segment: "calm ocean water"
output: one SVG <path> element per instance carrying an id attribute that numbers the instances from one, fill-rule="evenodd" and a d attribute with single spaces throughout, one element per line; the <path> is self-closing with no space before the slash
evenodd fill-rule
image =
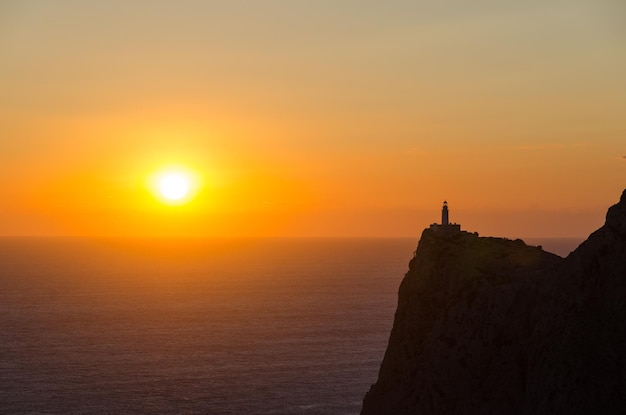
<path id="1" fill-rule="evenodd" d="M 359 414 L 362 398 L 376 378 L 393 320 L 397 290 L 417 243 L 417 239 L 320 239 L 215 241 L 207 240 L 104 240 L 0 238 L 0 414 L 116 414 L 127 413 L 158 414 Z M 565 256 L 580 240 L 535 240 L 531 241 Z"/>

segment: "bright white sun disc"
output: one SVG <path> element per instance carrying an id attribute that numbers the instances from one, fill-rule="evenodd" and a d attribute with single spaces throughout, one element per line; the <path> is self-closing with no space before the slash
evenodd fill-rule
<path id="1" fill-rule="evenodd" d="M 184 175 L 177 173 L 172 173 L 164 175 L 160 180 L 159 183 L 159 189 L 162 195 L 166 198 L 170 200 L 176 201 L 181 199 L 187 195 L 189 191 L 189 181 Z"/>

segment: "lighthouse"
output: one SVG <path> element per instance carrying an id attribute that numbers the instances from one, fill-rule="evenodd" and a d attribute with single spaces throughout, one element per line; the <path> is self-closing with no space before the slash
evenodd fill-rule
<path id="1" fill-rule="evenodd" d="M 445 226 L 448 225 L 449 225 L 449 213 L 447 204 L 447 200 L 443 202 L 442 213 L 442 217 L 441 224 Z"/>
<path id="2" fill-rule="evenodd" d="M 450 223 L 449 218 L 449 213 L 447 201 L 443 201 L 443 206 L 441 212 L 441 224 L 433 223 L 429 228 L 441 235 L 448 236 L 452 236 L 457 234 L 461 232 L 461 225 L 456 223 Z"/>

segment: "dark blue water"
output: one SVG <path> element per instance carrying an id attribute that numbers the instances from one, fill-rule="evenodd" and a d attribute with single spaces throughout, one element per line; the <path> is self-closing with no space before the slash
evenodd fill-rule
<path id="1" fill-rule="evenodd" d="M 393 320 L 397 290 L 418 239 L 256 240 L 221 241 L 199 240 L 90 240 L 62 239 L 0 239 L 0 414 L 108 414 L 131 413 L 158 414 L 358 414 L 364 394 L 376 379 Z M 574 241 L 561 240 L 559 253 L 564 255 Z"/>

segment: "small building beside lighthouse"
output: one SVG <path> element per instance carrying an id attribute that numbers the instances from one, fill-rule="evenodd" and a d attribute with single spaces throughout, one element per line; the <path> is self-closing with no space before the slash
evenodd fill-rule
<path id="1" fill-rule="evenodd" d="M 453 234 L 460 233 L 461 229 L 460 224 L 450 223 L 449 218 L 449 211 L 447 201 L 444 201 L 443 204 L 441 216 L 441 224 L 436 224 L 438 223 L 431 224 L 430 229 L 437 232 L 448 234 Z"/>

